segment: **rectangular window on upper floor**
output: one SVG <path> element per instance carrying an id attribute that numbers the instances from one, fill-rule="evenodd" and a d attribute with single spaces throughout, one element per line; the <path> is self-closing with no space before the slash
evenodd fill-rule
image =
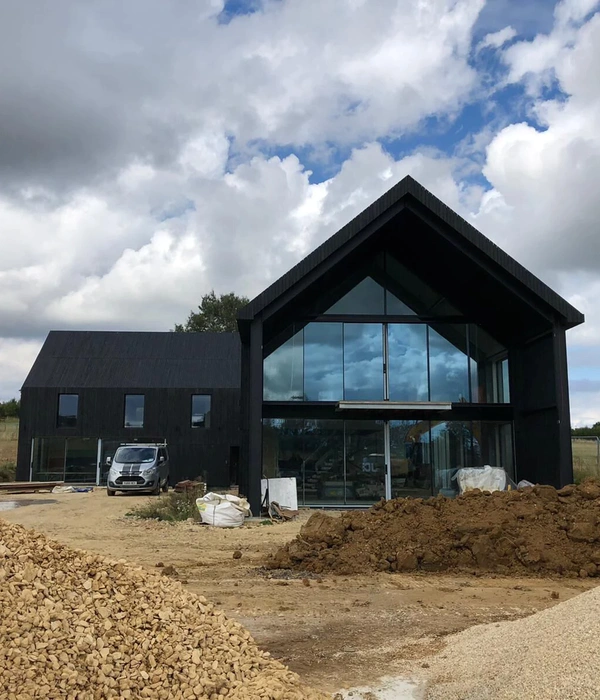
<path id="1" fill-rule="evenodd" d="M 211 395 L 196 394 L 192 395 L 191 416 L 191 428 L 210 428 L 211 406 Z"/>
<path id="2" fill-rule="evenodd" d="M 144 422 L 145 398 L 143 394 L 129 394 L 125 396 L 124 421 L 124 427 L 129 428 L 144 428 Z"/>
<path id="3" fill-rule="evenodd" d="M 57 427 L 61 428 L 72 427 L 76 427 L 78 422 L 78 412 L 79 394 L 59 394 L 58 400 L 57 421 Z"/>

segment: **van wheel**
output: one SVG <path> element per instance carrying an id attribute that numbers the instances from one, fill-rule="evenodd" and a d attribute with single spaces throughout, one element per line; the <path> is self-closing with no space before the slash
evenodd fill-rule
<path id="1" fill-rule="evenodd" d="M 163 494 L 168 492 L 169 485 L 168 484 L 168 477 L 167 477 L 162 487 Z"/>
<path id="2" fill-rule="evenodd" d="M 107 496 L 115 496 L 116 492 L 115 490 L 111 490 L 111 489 L 107 487 Z"/>
<path id="3" fill-rule="evenodd" d="M 160 479 L 157 480 L 157 484 L 156 486 L 151 493 L 153 494 L 151 495 L 160 495 L 161 489 L 160 483 Z"/>

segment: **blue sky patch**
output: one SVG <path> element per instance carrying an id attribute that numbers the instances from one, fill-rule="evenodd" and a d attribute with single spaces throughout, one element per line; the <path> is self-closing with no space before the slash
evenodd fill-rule
<path id="1" fill-rule="evenodd" d="M 217 18 L 220 24 L 228 24 L 237 16 L 247 15 L 252 14 L 260 10 L 262 6 L 262 0 L 226 0 L 223 9 Z"/>

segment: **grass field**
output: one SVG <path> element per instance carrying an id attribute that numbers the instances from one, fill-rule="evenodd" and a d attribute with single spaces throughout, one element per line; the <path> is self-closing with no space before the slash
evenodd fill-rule
<path id="1" fill-rule="evenodd" d="M 18 419 L 12 419 L 8 419 L 0 420 L 0 464 L 7 462 L 16 462 L 17 456 L 17 450 L 19 423 Z"/>
<path id="2" fill-rule="evenodd" d="M 19 423 L 18 419 L 4 419 L 0 421 L 0 482 L 14 481 L 14 473 L 17 457 L 17 451 Z"/>
<path id="3" fill-rule="evenodd" d="M 600 478 L 600 466 L 597 459 L 597 446 L 595 441 L 589 440 L 573 439 L 573 464 L 575 481 L 579 482 L 588 477 Z M 7 463 L 15 463 L 17 458 L 18 431 L 19 427 L 18 419 L 0 420 L 0 466 Z"/>
<path id="4" fill-rule="evenodd" d="M 588 477 L 593 477 L 600 478 L 600 467 L 598 463 L 598 449 L 596 441 L 590 440 L 575 439 L 572 441 L 573 451 L 573 465 L 575 481 L 579 482 Z"/>

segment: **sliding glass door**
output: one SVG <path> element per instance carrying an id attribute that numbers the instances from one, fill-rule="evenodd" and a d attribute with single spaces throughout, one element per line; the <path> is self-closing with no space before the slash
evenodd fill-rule
<path id="1" fill-rule="evenodd" d="M 366 420 L 364 421 L 345 421 L 345 469 L 349 500 L 345 503 L 357 505 L 374 502 L 386 497 L 386 461 L 385 426 L 383 421 Z"/>
<path id="2" fill-rule="evenodd" d="M 512 424 L 508 422 L 476 421 L 384 420 L 352 420 L 284 419 L 264 419 L 263 428 L 263 473 L 268 477 L 296 477 L 299 504 L 319 506 L 358 506 L 376 502 L 382 498 L 417 497 L 426 498 L 438 493 L 453 497 L 457 492 L 456 471 L 462 467 L 490 465 L 501 467 L 514 479 Z"/>
<path id="3" fill-rule="evenodd" d="M 423 439 L 429 433 L 429 421 L 407 420 L 393 420 L 388 422 L 387 427 L 389 446 L 389 457 L 387 461 L 389 468 L 389 476 L 388 497 L 396 498 L 408 496 L 426 498 L 432 495 L 432 465 L 430 445 L 428 439 Z"/>

